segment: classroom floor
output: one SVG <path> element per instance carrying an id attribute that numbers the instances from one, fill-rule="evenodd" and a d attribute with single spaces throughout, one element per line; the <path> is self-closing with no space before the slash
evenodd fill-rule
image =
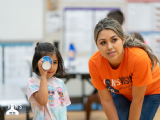
<path id="1" fill-rule="evenodd" d="M 68 120 L 85 120 L 85 112 L 83 111 L 68 111 Z M 89 120 L 107 120 L 107 119 L 103 111 L 101 110 L 97 111 L 92 111 L 91 114 L 91 119 Z M 21 113 L 20 115 L 16 116 L 5 116 L 5 120 L 25 120 L 26 116 L 25 113 Z M 154 120 L 160 120 L 160 106 L 155 116 Z M 30 117 L 33 117 L 33 115 L 34 114 L 30 113 Z"/>

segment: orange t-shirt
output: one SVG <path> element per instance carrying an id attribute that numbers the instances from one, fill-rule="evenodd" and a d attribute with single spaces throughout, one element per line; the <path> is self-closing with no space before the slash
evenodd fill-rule
<path id="1" fill-rule="evenodd" d="M 100 52 L 101 51 L 98 51 L 90 58 L 89 63 L 89 70 L 91 78 L 91 81 L 95 88 L 99 90 L 105 89 L 106 88 L 111 91 L 118 94 L 121 94 L 131 101 L 132 99 L 132 85 L 135 86 L 142 86 L 147 85 L 145 95 L 156 94 L 160 94 L 160 69 L 158 65 L 155 66 L 154 71 L 155 72 L 151 72 L 151 61 L 146 52 L 143 50 L 139 48 L 134 47 L 132 48 L 124 48 L 124 52 L 122 61 L 118 68 L 116 70 L 112 69 L 107 59 L 102 56 Z"/>

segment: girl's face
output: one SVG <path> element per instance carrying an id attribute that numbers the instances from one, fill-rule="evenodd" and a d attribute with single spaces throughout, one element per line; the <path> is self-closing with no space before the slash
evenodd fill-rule
<path id="1" fill-rule="evenodd" d="M 120 64 L 122 60 L 123 56 L 123 50 L 124 40 L 121 39 L 113 30 L 109 29 L 105 30 L 100 31 L 97 39 L 97 46 L 103 57 L 107 58 L 107 59 L 111 65 L 113 69 L 114 68 L 117 68 Z"/>
<path id="2" fill-rule="evenodd" d="M 51 67 L 47 72 L 47 78 L 51 78 L 56 72 L 58 67 L 58 60 L 56 54 L 51 55 L 50 56 L 52 59 L 52 63 Z"/>

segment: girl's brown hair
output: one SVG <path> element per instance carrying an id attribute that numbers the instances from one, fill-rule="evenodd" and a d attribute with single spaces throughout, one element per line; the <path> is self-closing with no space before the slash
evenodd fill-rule
<path id="1" fill-rule="evenodd" d="M 55 74 L 56 77 L 57 75 L 60 76 L 66 75 L 66 73 L 64 67 L 64 63 L 60 53 L 57 48 L 50 43 L 44 42 L 46 43 L 40 43 L 38 42 L 35 48 L 35 51 L 32 62 L 32 68 L 35 73 L 40 76 L 40 73 L 38 67 L 38 62 L 42 57 L 47 55 L 51 55 L 55 54 L 57 56 L 58 62 L 58 66 L 57 70 Z"/>

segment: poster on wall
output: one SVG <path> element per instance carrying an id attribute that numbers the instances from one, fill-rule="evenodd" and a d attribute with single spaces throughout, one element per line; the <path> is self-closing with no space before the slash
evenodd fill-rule
<path id="1" fill-rule="evenodd" d="M 151 48 L 156 56 L 160 59 L 160 23 L 160 0 L 136 0 L 138 1 L 132 0 L 126 0 L 126 28 L 127 32 L 137 32 L 141 34 L 144 39 L 146 44 L 151 47 Z"/>
<path id="2" fill-rule="evenodd" d="M 46 16 L 46 33 L 56 33 L 61 31 L 61 16 L 59 12 L 51 11 L 47 11 Z"/>
<path id="3" fill-rule="evenodd" d="M 92 46 L 91 41 L 92 37 L 93 21 L 92 22 L 93 11 L 90 9 L 84 8 L 80 9 L 76 8 L 65 8 L 64 21 L 64 36 L 63 41 L 65 42 L 64 45 L 64 51 L 66 51 L 66 53 L 69 49 L 69 45 L 72 43 L 75 47 L 77 52 L 90 52 Z"/>
<path id="4" fill-rule="evenodd" d="M 153 0 L 154 1 L 149 0 L 148 2 L 143 2 L 143 0 L 141 0 L 137 2 L 134 1 L 134 3 L 132 0 L 128 0 L 127 4 L 126 5 L 126 30 L 129 31 L 160 31 L 160 1 L 158 2 L 157 0 L 157 2 Z"/>
<path id="5" fill-rule="evenodd" d="M 94 42 L 94 29 L 96 25 L 99 21 L 100 20 L 106 17 L 108 13 L 109 12 L 113 10 L 120 10 L 120 8 L 65 8 L 64 11 L 63 30 L 63 50 L 66 54 L 69 50 L 69 46 L 71 43 L 75 46 L 76 52 L 81 53 L 94 53 L 97 49 Z"/>
<path id="6" fill-rule="evenodd" d="M 4 78 L 4 82 L 7 84 L 17 84 L 22 88 L 26 88 L 28 78 L 32 76 L 30 76 L 31 70 L 31 60 L 33 59 L 28 59 L 29 57 L 32 58 L 33 56 L 34 50 L 34 46 L 31 44 L 27 45 L 6 45 L 4 48 Z"/>

